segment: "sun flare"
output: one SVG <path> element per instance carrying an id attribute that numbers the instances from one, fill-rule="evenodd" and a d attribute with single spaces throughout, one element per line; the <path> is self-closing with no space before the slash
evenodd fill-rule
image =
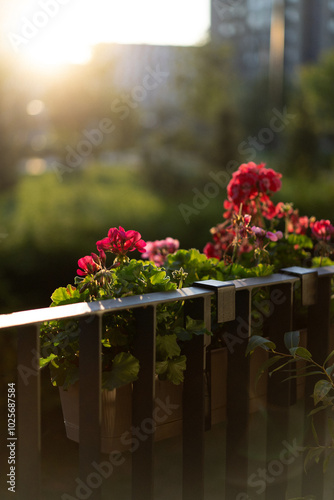
<path id="1" fill-rule="evenodd" d="M 47 0 L 31 1 L 31 7 L 27 7 L 30 2 L 25 0 L 20 9 L 13 10 L 10 27 L 7 26 L 7 36 L 14 51 L 21 57 L 35 65 L 50 66 L 57 66 L 71 63 L 78 64 L 88 62 L 92 47 L 96 44 L 105 42 L 128 43 L 144 43 L 182 45 L 190 45 L 198 42 L 204 36 L 209 24 L 208 0 L 200 0 L 195 10 L 192 0 L 170 0 L 167 7 L 165 2 L 157 0 L 129 0 L 125 2 L 118 0 L 95 0 L 93 6 L 91 2 L 84 3 L 77 0 Z"/>

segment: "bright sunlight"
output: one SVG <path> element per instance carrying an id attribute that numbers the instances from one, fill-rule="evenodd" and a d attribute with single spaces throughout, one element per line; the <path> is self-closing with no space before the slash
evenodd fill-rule
<path id="1" fill-rule="evenodd" d="M 71 63 L 82 64 L 89 60 L 92 47 L 96 44 L 105 42 L 126 43 L 139 43 L 179 45 L 194 45 L 204 40 L 209 27 L 209 0 L 199 0 L 195 3 L 191 0 L 169 0 L 168 3 L 162 0 L 96 0 L 92 2 L 83 2 L 79 0 L 22 0 L 14 4 L 9 3 L 5 9 L 5 21 L 1 22 L 11 49 L 18 55 L 33 64 L 56 66 Z"/>

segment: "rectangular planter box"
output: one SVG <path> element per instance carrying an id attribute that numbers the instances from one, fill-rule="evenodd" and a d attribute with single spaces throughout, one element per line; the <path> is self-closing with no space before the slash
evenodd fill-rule
<path id="1" fill-rule="evenodd" d="M 129 449 L 131 440 L 129 436 L 131 427 L 132 409 L 132 386 L 130 384 L 111 391 L 102 390 L 102 416 L 101 439 L 101 451 L 107 453 L 114 450 L 123 451 Z M 158 417 L 156 422 L 155 437 L 157 441 L 182 434 L 182 385 L 176 386 L 168 382 L 156 380 L 155 393 L 155 407 Z M 211 407 L 212 425 L 224 421 L 226 414 L 226 382 L 227 360 L 226 349 L 219 349 L 211 352 Z M 79 384 L 75 384 L 66 391 L 59 387 L 59 389 L 67 438 L 79 443 Z M 170 403 L 178 407 L 170 414 L 164 413 L 164 402 L 168 399 Z"/>
<path id="2" fill-rule="evenodd" d="M 102 390 L 102 408 L 101 451 L 107 453 L 114 450 L 123 451 L 129 449 L 131 444 L 130 430 L 132 423 L 132 384 L 110 391 Z M 176 386 L 168 382 L 156 380 L 155 391 L 155 406 L 156 412 L 159 416 L 155 422 L 155 441 L 157 441 L 182 434 L 182 385 Z M 227 348 L 211 350 L 211 426 L 226 420 L 226 410 L 227 398 L 226 394 L 227 374 Z M 66 391 L 59 388 L 67 437 L 74 441 L 79 442 L 79 385 L 75 384 Z M 261 378 L 256 391 L 254 389 L 255 379 L 258 369 L 265 360 L 267 355 L 265 351 L 258 349 L 250 360 L 249 412 L 253 413 L 264 408 L 266 404 L 266 395 L 267 385 L 265 375 Z M 170 414 L 164 413 L 164 404 L 167 400 L 173 405 L 178 406 Z"/>

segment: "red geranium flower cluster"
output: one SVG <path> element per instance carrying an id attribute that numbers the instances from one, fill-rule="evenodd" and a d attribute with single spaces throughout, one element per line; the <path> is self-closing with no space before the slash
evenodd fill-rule
<path id="1" fill-rule="evenodd" d="M 100 255 L 93 253 L 78 260 L 78 264 L 79 268 L 76 273 L 80 276 L 85 276 L 90 274 L 94 275 L 99 271 L 105 267 L 106 261 L 106 256 L 105 252 L 110 252 L 116 254 L 116 258 L 113 267 L 129 260 L 126 254 L 135 250 L 142 252 L 145 250 L 146 243 L 142 240 L 139 232 L 132 230 L 126 231 L 121 227 L 118 228 L 110 228 L 107 237 L 101 240 L 97 241 L 96 245 Z"/>
<path id="2" fill-rule="evenodd" d="M 276 218 L 284 218 L 286 222 L 286 234 L 291 233 L 302 235 L 306 235 L 313 219 L 306 216 L 299 216 L 299 210 L 294 208 L 292 203 L 287 203 L 279 202 L 276 206 Z"/>
<path id="3" fill-rule="evenodd" d="M 132 230 L 126 231 L 120 225 L 119 229 L 115 228 L 109 229 L 107 237 L 97 242 L 96 244 L 99 251 L 101 250 L 110 252 L 120 256 L 125 256 L 129 252 L 136 250 L 142 252 L 145 250 L 146 244 L 141 238 L 141 234 L 139 232 Z"/>
<path id="4" fill-rule="evenodd" d="M 226 211 L 224 215 L 225 218 L 230 218 L 232 214 L 239 211 L 242 204 L 242 213 L 254 216 L 260 211 L 262 216 L 270 220 L 277 215 L 276 207 L 271 201 L 270 196 L 281 188 L 281 174 L 276 172 L 272 169 L 266 168 L 264 162 L 258 165 L 253 162 L 240 165 L 237 171 L 232 174 L 232 178 L 227 187 L 227 192 L 228 198 L 224 203 L 224 207 Z"/>
<path id="5" fill-rule="evenodd" d="M 90 256 L 86 256 L 78 260 L 79 269 L 77 271 L 78 276 L 85 276 L 89 274 L 95 274 L 105 266 L 106 256 L 104 252 L 100 250 L 100 256 L 96 255 L 96 254 L 92 252 Z"/>
<path id="6" fill-rule="evenodd" d="M 142 253 L 142 259 L 148 259 L 154 262 L 156 265 L 161 266 L 165 263 L 167 255 L 175 253 L 179 247 L 179 241 L 168 236 L 165 240 L 160 240 L 150 241 L 146 242 L 146 248 L 144 253 Z"/>
<path id="7" fill-rule="evenodd" d="M 311 234 L 316 240 L 329 242 L 334 234 L 334 227 L 329 220 L 322 219 L 318 221 L 313 217 L 303 216 L 299 216 L 299 209 L 294 209 L 292 204 L 279 203 L 277 206 L 277 212 L 280 217 L 285 217 L 287 225 L 287 233 L 293 233 L 299 235 L 307 235 L 310 228 L 311 230 Z"/>
<path id="8" fill-rule="evenodd" d="M 289 253 L 291 249 L 288 244 L 293 245 L 293 250 L 304 252 L 304 257 L 307 257 L 306 250 L 312 248 L 312 256 L 318 254 L 322 257 L 333 255 L 334 227 L 329 220 L 323 220 L 316 221 L 315 217 L 300 216 L 299 210 L 294 208 L 293 204 L 280 202 L 275 205 L 270 198 L 272 194 L 278 191 L 281 187 L 281 174 L 265 167 L 263 163 L 257 165 L 252 162 L 242 165 L 233 173 L 232 178 L 227 187 L 227 193 L 228 197 L 224 204 L 225 211 L 223 215 L 226 222 L 211 229 L 214 243 L 207 243 L 203 251 L 208 257 L 223 259 L 228 262 L 235 259 L 241 257 L 243 253 L 253 251 L 254 255 L 262 258 L 268 245 L 274 259 L 276 254 L 269 242 L 277 242 L 283 239 L 283 233 L 275 229 L 281 222 L 285 222 L 284 245 L 286 243 L 289 257 L 294 258 Z M 289 238 L 289 234 L 294 234 L 297 238 Z M 317 241 L 312 245 L 310 237 Z M 279 249 L 282 255 L 282 244 Z M 250 219 L 253 223 L 250 228 Z M 269 225 L 265 219 L 270 220 Z"/>
<path id="9" fill-rule="evenodd" d="M 203 249 L 203 253 L 209 258 L 216 258 L 220 260 L 226 252 L 231 246 L 235 236 L 235 234 L 226 227 L 227 221 L 218 225 L 210 229 L 214 242 L 215 243 L 208 242 Z"/>
<path id="10" fill-rule="evenodd" d="M 331 238 L 334 234 L 334 226 L 329 222 L 331 221 L 327 220 L 321 219 L 323 220 L 313 222 L 312 221 L 310 225 L 312 232 L 316 239 L 323 241 L 330 241 Z"/>
<path id="11" fill-rule="evenodd" d="M 234 214 L 232 218 L 232 223 L 229 221 L 219 224 L 211 229 L 210 231 L 213 237 L 214 243 L 207 243 L 202 251 L 208 258 L 215 257 L 213 258 L 228 260 L 227 253 L 233 249 L 235 249 L 237 255 L 241 255 L 242 253 L 249 252 L 252 248 L 248 240 L 248 236 L 253 233 L 249 225 L 251 221 L 250 215 L 238 215 Z"/>

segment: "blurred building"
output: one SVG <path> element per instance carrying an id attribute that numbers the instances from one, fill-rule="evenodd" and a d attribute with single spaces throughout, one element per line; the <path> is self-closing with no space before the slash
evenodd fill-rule
<path id="1" fill-rule="evenodd" d="M 143 87 L 146 91 L 144 97 L 144 91 L 142 100 L 147 107 L 153 107 L 162 104 L 172 106 L 177 105 L 174 89 L 178 85 L 178 80 L 183 73 L 188 74 L 194 52 L 194 47 L 185 47 L 164 45 L 136 44 L 103 43 L 95 46 L 92 58 L 94 65 L 108 65 L 110 69 L 109 77 L 115 87 L 120 91 L 124 90 L 131 91 L 134 95 L 133 97 L 136 101 L 136 89 L 138 89 L 138 102 L 141 101 L 139 87 Z"/>
<path id="2" fill-rule="evenodd" d="M 270 66 L 270 59 L 276 56 L 273 49 L 280 50 L 283 60 L 284 73 L 288 76 L 292 76 L 299 65 L 311 62 L 316 62 L 324 51 L 334 47 L 334 0 L 211 0 L 211 38 L 214 43 L 229 43 L 235 48 L 236 66 L 244 76 L 251 77 L 267 72 Z"/>
<path id="3" fill-rule="evenodd" d="M 299 65 L 317 61 L 324 51 L 334 47 L 334 0 L 211 0 L 211 19 L 210 38 L 213 43 L 229 45 L 234 53 L 235 70 L 245 78 L 253 78 L 270 73 L 276 81 L 280 76 L 292 77 Z M 196 47 L 187 47 L 141 44 L 101 44 L 95 48 L 93 57 L 94 63 L 100 64 L 116 62 L 110 66 L 110 77 L 117 88 L 131 91 L 144 81 L 149 71 L 159 67 L 162 77 L 157 81 L 158 85 L 152 91 L 148 91 L 143 103 L 145 108 L 153 108 L 160 104 L 177 107 L 180 96 L 180 82 L 184 73 L 189 75 Z M 178 87 L 178 96 L 174 91 Z"/>
<path id="4" fill-rule="evenodd" d="M 225 43 L 230 45 L 234 48 L 236 68 L 246 76 L 251 77 L 263 72 L 268 69 L 269 61 L 270 34 L 271 12 L 271 0 L 211 0 L 211 41 L 218 44 Z"/>

